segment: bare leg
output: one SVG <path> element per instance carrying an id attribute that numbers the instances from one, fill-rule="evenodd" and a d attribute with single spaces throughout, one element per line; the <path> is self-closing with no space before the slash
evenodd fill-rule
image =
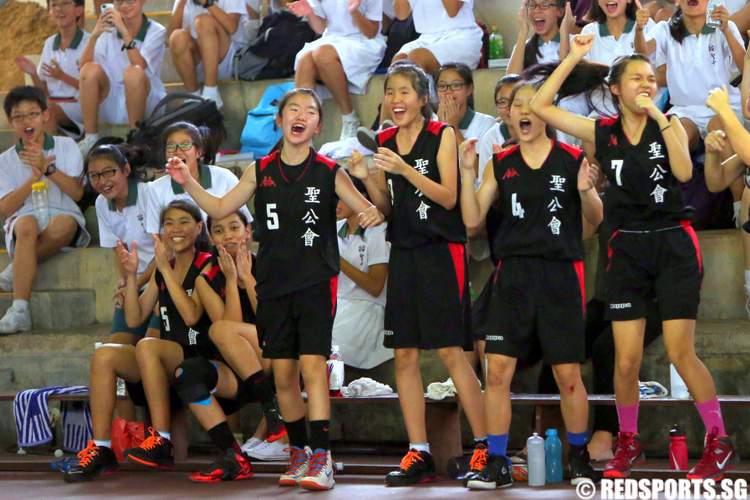
<path id="1" fill-rule="evenodd" d="M 141 379 L 135 356 L 135 347 L 131 345 L 123 345 L 107 344 L 95 350 L 90 366 L 90 403 L 93 431 L 93 438 L 99 440 L 109 440 L 116 399 L 116 377 L 120 377 L 130 382 L 137 382 Z"/>
<path id="2" fill-rule="evenodd" d="M 80 99 L 84 125 L 84 131 L 87 133 L 98 133 L 98 118 L 99 106 L 109 94 L 110 88 L 110 83 L 106 74 L 100 65 L 93 62 L 88 62 L 81 68 L 79 81 Z"/>
<path id="3" fill-rule="evenodd" d="M 434 75 L 437 71 L 440 65 L 434 55 L 430 50 L 423 48 L 419 48 L 412 51 L 408 54 L 408 58 L 423 69 L 429 75 Z"/>
<path id="4" fill-rule="evenodd" d="M 257 344 L 257 331 L 255 325 L 231 321 L 221 320 L 213 324 L 209 331 L 211 339 L 219 350 L 226 361 L 241 380 L 246 380 L 249 376 L 262 370 L 258 354 L 254 347 L 240 331 L 255 338 L 255 344 Z"/>
<path id="5" fill-rule="evenodd" d="M 273 359 L 272 364 L 279 406 L 283 419 L 287 422 L 297 421 L 305 416 L 305 407 L 302 399 L 299 382 L 299 365 L 297 360 L 289 359 Z"/>
<path id="6" fill-rule="evenodd" d="M 138 363 L 151 417 L 152 427 L 159 432 L 170 432 L 170 415 L 171 411 L 169 397 L 169 388 L 173 382 L 175 371 L 183 360 L 183 353 L 180 345 L 172 341 L 153 338 L 145 338 L 136 345 L 135 352 Z"/>
<path id="7" fill-rule="evenodd" d="M 330 420 L 330 406 L 329 389 L 327 377 L 327 370 L 325 357 L 318 355 L 300 355 L 299 363 L 308 397 L 308 416 L 310 421 L 325 420 Z"/>
<path id="8" fill-rule="evenodd" d="M 317 74 L 331 93 L 340 110 L 341 114 L 348 115 L 353 111 L 353 108 L 348 88 L 347 78 L 342 65 L 335 48 L 330 45 L 322 45 L 312 52 L 313 60 L 317 69 Z"/>
<path id="9" fill-rule="evenodd" d="M 639 403 L 638 377 L 643 355 L 643 343 L 645 327 L 645 319 L 626 321 L 614 321 L 612 325 L 615 344 L 615 363 L 614 384 L 616 403 L 621 406 L 631 406 Z"/>
<path id="10" fill-rule="evenodd" d="M 186 92 L 193 92 L 197 91 L 199 87 L 196 70 L 197 62 L 200 55 L 196 44 L 191 35 L 189 30 L 182 29 L 178 29 L 172 32 L 169 41 L 169 47 L 175 67 L 184 84 Z"/>
<path id="11" fill-rule="evenodd" d="M 205 77 L 205 85 L 211 87 L 217 86 L 218 78 L 217 79 L 219 62 L 227 55 L 231 41 L 230 36 L 218 23 L 211 15 L 206 14 L 196 17 L 195 22 L 195 27 L 197 35 L 197 43 L 203 65 Z"/>
<path id="12" fill-rule="evenodd" d="M 126 106 L 128 114 L 128 124 L 130 128 L 135 128 L 137 123 L 145 117 L 147 100 L 150 92 L 150 82 L 144 70 L 138 66 L 131 65 L 124 70 L 124 83 L 126 102 Z"/>
<path id="13" fill-rule="evenodd" d="M 586 431 L 588 426 L 588 413 L 589 407 L 586 390 L 583 384 L 581 377 L 580 364 L 574 363 L 552 365 L 552 370 L 560 392 L 560 406 L 566 430 L 571 433 L 582 433 Z"/>
<path id="14" fill-rule="evenodd" d="M 316 84 L 316 80 L 318 79 L 317 69 L 313 57 L 312 51 L 311 51 L 304 54 L 301 58 L 295 74 L 295 86 L 299 88 L 314 88 Z"/>
<path id="15" fill-rule="evenodd" d="M 13 257 L 13 298 L 17 300 L 30 300 L 31 290 L 37 270 L 37 244 L 39 231 L 37 222 L 34 216 L 24 216 L 18 219 L 14 227 L 15 239 L 15 247 Z"/>
<path id="16" fill-rule="evenodd" d="M 695 320 L 671 320 L 663 322 L 663 339 L 670 360 L 684 381 L 695 401 L 699 403 L 711 400 L 717 396 L 713 378 L 703 363 L 696 355 L 694 345 Z"/>
<path id="17" fill-rule="evenodd" d="M 463 349 L 459 347 L 450 347 L 437 350 L 442 362 L 446 367 L 456 387 L 458 396 L 475 438 L 484 438 L 487 434 L 484 404 L 478 379 L 463 353 Z"/>
<path id="18" fill-rule="evenodd" d="M 487 354 L 487 376 L 485 392 L 485 407 L 488 433 L 492 435 L 508 434 L 511 420 L 512 412 L 510 396 L 510 385 L 515 371 L 517 359 L 497 354 Z"/>
<path id="19" fill-rule="evenodd" d="M 410 443 L 427 443 L 425 412 L 424 391 L 419 363 L 419 350 L 415 348 L 398 348 L 394 350 L 395 358 L 396 383 L 399 400 L 408 436 Z"/>

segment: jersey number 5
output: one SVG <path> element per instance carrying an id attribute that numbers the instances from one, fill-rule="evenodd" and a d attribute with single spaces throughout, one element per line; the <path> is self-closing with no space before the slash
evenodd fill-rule
<path id="1" fill-rule="evenodd" d="M 270 230 L 274 230 L 279 229 L 279 220 L 278 215 L 276 212 L 276 203 L 270 203 L 266 205 L 267 228 Z"/>
<path id="2" fill-rule="evenodd" d="M 161 318 L 163 322 L 165 331 L 170 333 L 170 324 L 166 306 L 162 306 L 161 308 L 160 306 L 160 312 Z"/>
<path id="3" fill-rule="evenodd" d="M 618 186 L 622 186 L 621 173 L 622 168 L 625 160 L 611 160 L 611 168 L 614 170 L 616 183 Z"/>

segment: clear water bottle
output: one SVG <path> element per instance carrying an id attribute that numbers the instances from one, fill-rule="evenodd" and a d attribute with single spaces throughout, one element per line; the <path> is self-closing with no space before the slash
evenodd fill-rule
<path id="1" fill-rule="evenodd" d="M 329 392 L 331 396 L 337 397 L 341 397 L 341 389 L 344 383 L 344 362 L 338 345 L 333 345 L 332 348 L 331 354 L 327 363 L 327 367 L 329 386 Z"/>
<path id="2" fill-rule="evenodd" d="M 687 387 L 684 381 L 680 376 L 677 370 L 673 364 L 670 364 L 670 390 L 672 398 L 679 399 L 689 399 L 690 395 Z"/>
<path id="3" fill-rule="evenodd" d="M 706 14 L 706 26 L 717 29 L 721 27 L 721 23 L 718 19 L 713 19 L 711 16 L 715 8 L 725 5 L 724 4 L 723 0 L 710 0 L 707 5 Z"/>
<path id="4" fill-rule="evenodd" d="M 40 229 L 42 229 L 46 227 L 49 221 L 49 211 L 48 192 L 46 184 L 43 182 L 37 182 L 32 185 L 32 203 L 35 216 Z"/>
<path id="5" fill-rule="evenodd" d="M 535 432 L 527 440 L 528 485 L 534 487 L 540 487 L 545 485 L 546 466 L 545 465 L 545 440 Z"/>
<path id="6" fill-rule="evenodd" d="M 493 25 L 491 34 L 489 36 L 489 59 L 499 59 L 503 58 L 504 54 L 504 41 L 502 36 L 499 32 L 496 26 Z"/>
<path id="7" fill-rule="evenodd" d="M 556 429 L 547 429 L 545 433 L 546 437 L 545 442 L 545 456 L 546 478 L 546 483 L 554 483 L 561 482 L 563 477 L 562 456 L 562 444 L 558 436 Z"/>

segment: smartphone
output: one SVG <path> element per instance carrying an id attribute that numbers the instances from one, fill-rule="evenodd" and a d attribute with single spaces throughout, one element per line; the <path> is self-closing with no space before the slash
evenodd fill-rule
<path id="1" fill-rule="evenodd" d="M 106 11 L 107 10 L 114 8 L 114 5 L 111 3 L 105 3 L 101 5 L 100 10 L 102 13 Z"/>

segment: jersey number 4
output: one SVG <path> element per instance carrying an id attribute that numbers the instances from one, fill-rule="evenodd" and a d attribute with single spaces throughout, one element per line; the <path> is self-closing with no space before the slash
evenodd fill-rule
<path id="1" fill-rule="evenodd" d="M 266 205 L 267 228 L 270 230 L 275 230 L 279 229 L 279 218 L 276 212 L 276 203 L 270 203 Z"/>
<path id="2" fill-rule="evenodd" d="M 622 168 L 625 160 L 611 160 L 611 167 L 614 171 L 616 183 L 618 186 L 622 186 L 621 173 Z"/>

